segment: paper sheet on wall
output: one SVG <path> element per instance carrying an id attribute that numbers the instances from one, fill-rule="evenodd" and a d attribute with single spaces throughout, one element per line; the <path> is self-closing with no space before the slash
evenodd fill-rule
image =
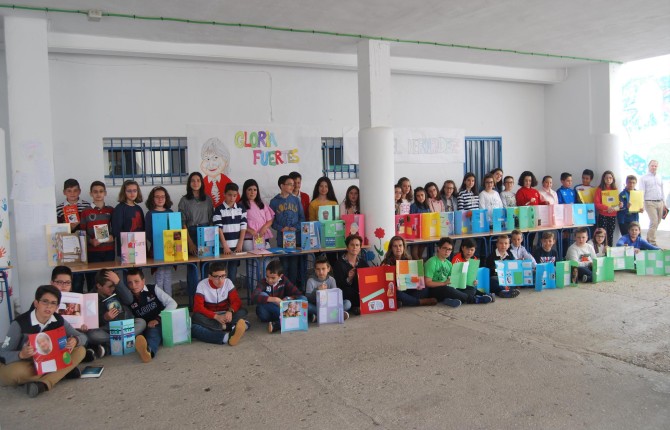
<path id="1" fill-rule="evenodd" d="M 410 163 L 424 164 L 465 163 L 465 134 L 463 129 L 429 128 L 394 128 L 395 145 L 394 146 L 395 160 Z"/>

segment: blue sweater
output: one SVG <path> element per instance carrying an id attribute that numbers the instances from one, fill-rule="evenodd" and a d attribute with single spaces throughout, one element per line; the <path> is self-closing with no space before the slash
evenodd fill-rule
<path id="1" fill-rule="evenodd" d="M 646 241 L 639 235 L 636 240 L 632 241 L 629 234 L 626 234 L 619 239 L 616 246 L 632 246 L 637 249 L 644 250 L 659 250 L 660 248 L 653 245 Z"/>
<path id="2" fill-rule="evenodd" d="M 276 213 L 271 227 L 277 231 L 277 243 L 280 244 L 283 242 L 283 233 L 280 231 L 285 227 L 291 227 L 295 228 L 296 237 L 297 243 L 301 243 L 300 233 L 301 229 L 301 223 L 305 221 L 305 217 L 300 199 L 296 196 L 291 194 L 285 198 L 278 194 L 270 201 L 270 208 Z"/>

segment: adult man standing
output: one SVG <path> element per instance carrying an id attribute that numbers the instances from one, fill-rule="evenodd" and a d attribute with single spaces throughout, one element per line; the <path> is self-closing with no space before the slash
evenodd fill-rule
<path id="1" fill-rule="evenodd" d="M 648 166 L 649 172 L 640 178 L 640 189 L 644 194 L 644 208 L 649 217 L 650 223 L 647 235 L 647 241 L 656 246 L 656 231 L 662 219 L 663 212 L 665 208 L 663 184 L 661 177 L 657 174 L 658 164 L 658 160 L 651 160 Z"/>

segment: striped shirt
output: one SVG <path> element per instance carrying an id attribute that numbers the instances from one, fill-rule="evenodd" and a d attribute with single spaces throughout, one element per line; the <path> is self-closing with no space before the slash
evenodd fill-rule
<path id="1" fill-rule="evenodd" d="M 459 192 L 459 194 L 457 198 L 458 210 L 470 210 L 479 208 L 479 197 L 471 191 L 464 190 Z"/>
<path id="2" fill-rule="evenodd" d="M 241 231 L 247 229 L 247 216 L 246 211 L 243 207 L 239 206 L 235 203 L 231 206 L 228 206 L 225 201 L 215 208 L 213 216 L 213 225 L 219 227 L 223 233 L 225 239 L 228 246 L 231 250 L 237 246 Z"/>

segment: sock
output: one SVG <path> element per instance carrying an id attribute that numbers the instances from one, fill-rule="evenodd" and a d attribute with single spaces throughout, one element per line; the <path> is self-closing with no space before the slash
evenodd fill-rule
<path id="1" fill-rule="evenodd" d="M 230 335 L 227 331 L 224 335 L 223 339 L 222 344 L 227 344 L 228 342 L 228 338 L 229 340 Z"/>

